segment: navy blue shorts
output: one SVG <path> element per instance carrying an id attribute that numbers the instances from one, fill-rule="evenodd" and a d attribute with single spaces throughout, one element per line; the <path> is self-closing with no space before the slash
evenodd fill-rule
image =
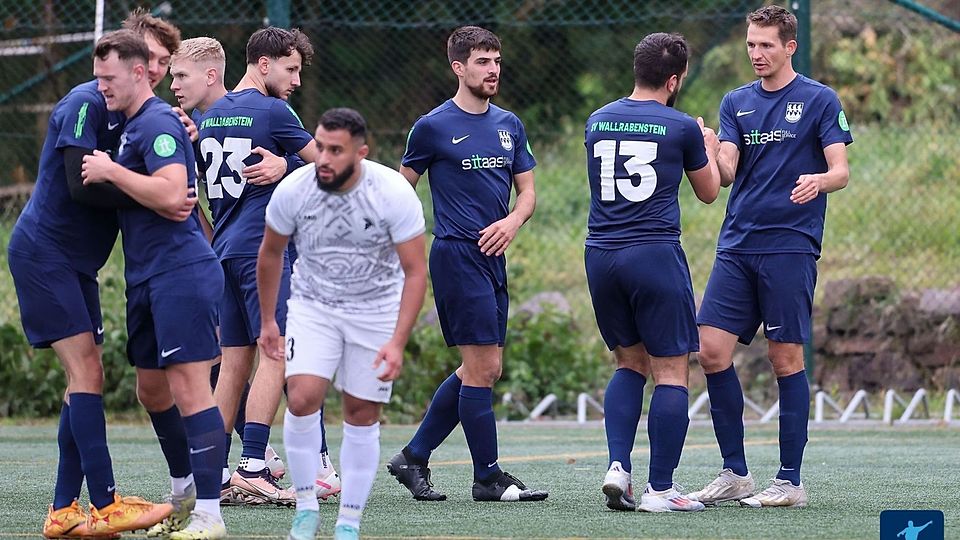
<path id="1" fill-rule="evenodd" d="M 220 321 L 221 343 L 223 347 L 241 347 L 255 344 L 260 333 L 261 315 L 256 280 L 256 269 L 257 259 L 252 257 L 226 259 L 221 262 L 224 279 L 223 295 L 220 304 Z M 291 269 L 289 259 L 284 258 L 284 262 L 275 316 L 282 336 L 285 335 L 287 304 L 290 294 Z"/>
<path id="2" fill-rule="evenodd" d="M 766 339 L 784 343 L 807 343 L 810 338 L 813 298 L 817 275 L 816 258 L 810 254 L 738 254 L 718 253 L 707 285 L 698 318 L 698 324 L 715 327 L 737 335 L 740 342 L 746 344 L 751 343 L 762 321 Z"/>
<path id="3" fill-rule="evenodd" d="M 509 299 L 507 284 L 505 256 L 491 257 L 483 254 L 475 241 L 454 240 L 435 238 L 430 251 L 429 268 L 442 332 L 447 346 L 496 344 L 503 347 L 505 342 Z"/>
<path id="4" fill-rule="evenodd" d="M 8 255 L 8 262 L 13 279 L 19 306 L 21 323 L 29 343 L 36 348 L 48 348 L 56 341 L 86 332 L 92 332 L 97 345 L 102 343 L 104 332 L 96 277 L 78 272 L 66 261 L 38 261 L 12 251 Z"/>
<path id="5" fill-rule="evenodd" d="M 695 314 L 695 304 L 687 261 L 681 245 L 670 243 L 650 243 L 609 250 L 591 247 L 585 248 L 585 263 L 588 284 L 600 333 L 608 348 L 626 347 L 642 343 L 650 356 L 665 357 L 685 355 L 699 350 L 699 340 Z"/>
<path id="6" fill-rule="evenodd" d="M 127 289 L 127 327 L 128 335 L 127 352 L 130 363 L 138 368 L 155 369 L 163 368 L 172 364 L 211 360 L 221 354 L 216 334 L 217 316 L 217 304 L 222 296 L 223 278 L 219 263 L 213 258 L 170 270 L 154 276 L 142 283 Z"/>

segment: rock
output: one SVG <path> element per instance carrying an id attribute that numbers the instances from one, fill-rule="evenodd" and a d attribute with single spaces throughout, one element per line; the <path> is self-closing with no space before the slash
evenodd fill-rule
<path id="1" fill-rule="evenodd" d="M 513 315 L 519 315 L 523 314 L 530 315 L 534 315 L 542 313 L 547 305 L 550 305 L 554 311 L 565 314 L 569 314 L 571 310 L 570 304 L 562 293 L 554 291 L 549 291 L 536 294 L 518 307 Z"/>
<path id="2" fill-rule="evenodd" d="M 927 289 L 922 291 L 918 307 L 919 311 L 937 315 L 956 316 L 960 316 L 960 287 L 952 290 L 940 289 Z"/>

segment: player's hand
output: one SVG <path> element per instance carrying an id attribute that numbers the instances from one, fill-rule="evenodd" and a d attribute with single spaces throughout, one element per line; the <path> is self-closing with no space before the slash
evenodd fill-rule
<path id="1" fill-rule="evenodd" d="M 808 175 L 801 175 L 796 182 L 796 187 L 792 190 L 790 198 L 791 202 L 798 204 L 804 204 L 817 198 L 820 192 L 821 175 L 817 174 L 810 174 Z"/>
<path id="2" fill-rule="evenodd" d="M 279 328 L 275 319 L 271 321 L 262 321 L 260 335 L 258 339 L 258 344 L 260 349 L 261 355 L 273 361 L 282 362 L 285 360 L 285 355 L 284 344 L 281 338 Z"/>
<path id="3" fill-rule="evenodd" d="M 259 146 L 251 150 L 251 154 L 257 154 L 263 157 L 259 163 L 244 168 L 241 173 L 248 183 L 254 185 L 263 185 L 273 183 L 279 181 L 287 171 L 287 163 L 285 158 L 277 156 L 268 150 Z"/>
<path id="4" fill-rule="evenodd" d="M 157 213 L 166 219 L 177 222 L 182 222 L 189 218 L 192 213 L 194 208 L 198 201 L 195 189 L 190 188 L 181 206 L 172 212 L 165 210 L 162 211 L 158 210 Z"/>
<path id="5" fill-rule="evenodd" d="M 95 183 L 100 183 L 109 181 L 111 177 L 111 172 L 116 165 L 112 160 L 108 154 L 99 150 L 94 150 L 92 155 L 87 155 L 83 157 L 83 162 L 81 168 L 81 174 L 84 185 Z"/>
<path id="6" fill-rule="evenodd" d="M 382 364 L 387 365 L 378 377 L 379 380 L 385 382 L 392 381 L 399 377 L 403 364 L 403 359 L 404 347 L 391 338 L 378 352 L 372 366 L 375 371 L 379 370 Z"/>
<path id="7" fill-rule="evenodd" d="M 198 139 L 198 130 L 196 125 L 190 116 L 180 107 L 172 107 L 173 111 L 177 114 L 181 122 L 184 126 L 191 141 L 195 143 Z"/>
<path id="8" fill-rule="evenodd" d="M 707 153 L 715 160 L 719 153 L 720 143 L 716 133 L 712 128 L 706 127 L 702 117 L 698 117 L 697 122 L 701 130 Z"/>
<path id="9" fill-rule="evenodd" d="M 480 238 L 478 242 L 481 252 L 488 256 L 499 256 L 504 253 L 515 237 L 521 225 L 520 220 L 512 215 L 509 215 L 504 218 L 493 223 L 480 231 Z"/>

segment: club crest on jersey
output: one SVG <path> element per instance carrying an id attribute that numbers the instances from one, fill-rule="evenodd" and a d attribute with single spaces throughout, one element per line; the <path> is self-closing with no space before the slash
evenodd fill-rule
<path id="1" fill-rule="evenodd" d="M 790 123 L 796 123 L 801 119 L 804 102 L 788 102 L 786 108 L 785 116 L 785 120 Z"/>
<path id="2" fill-rule="evenodd" d="M 508 130 L 498 130 L 499 138 L 501 145 L 506 151 L 510 151 L 513 147 L 513 143 L 512 138 Z"/>

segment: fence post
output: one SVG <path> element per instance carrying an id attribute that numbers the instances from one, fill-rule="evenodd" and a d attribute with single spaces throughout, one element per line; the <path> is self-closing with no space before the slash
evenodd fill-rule
<path id="1" fill-rule="evenodd" d="M 291 20 L 290 13 L 290 0 L 267 0 L 267 22 L 269 25 L 281 28 L 289 28 Z"/>
<path id="2" fill-rule="evenodd" d="M 811 11 L 810 0 L 792 0 L 791 5 L 794 14 L 797 18 L 798 23 L 797 34 L 798 48 L 794 57 L 795 61 L 793 66 L 796 71 L 808 77 L 812 77 L 811 55 L 812 44 L 811 39 Z"/>

